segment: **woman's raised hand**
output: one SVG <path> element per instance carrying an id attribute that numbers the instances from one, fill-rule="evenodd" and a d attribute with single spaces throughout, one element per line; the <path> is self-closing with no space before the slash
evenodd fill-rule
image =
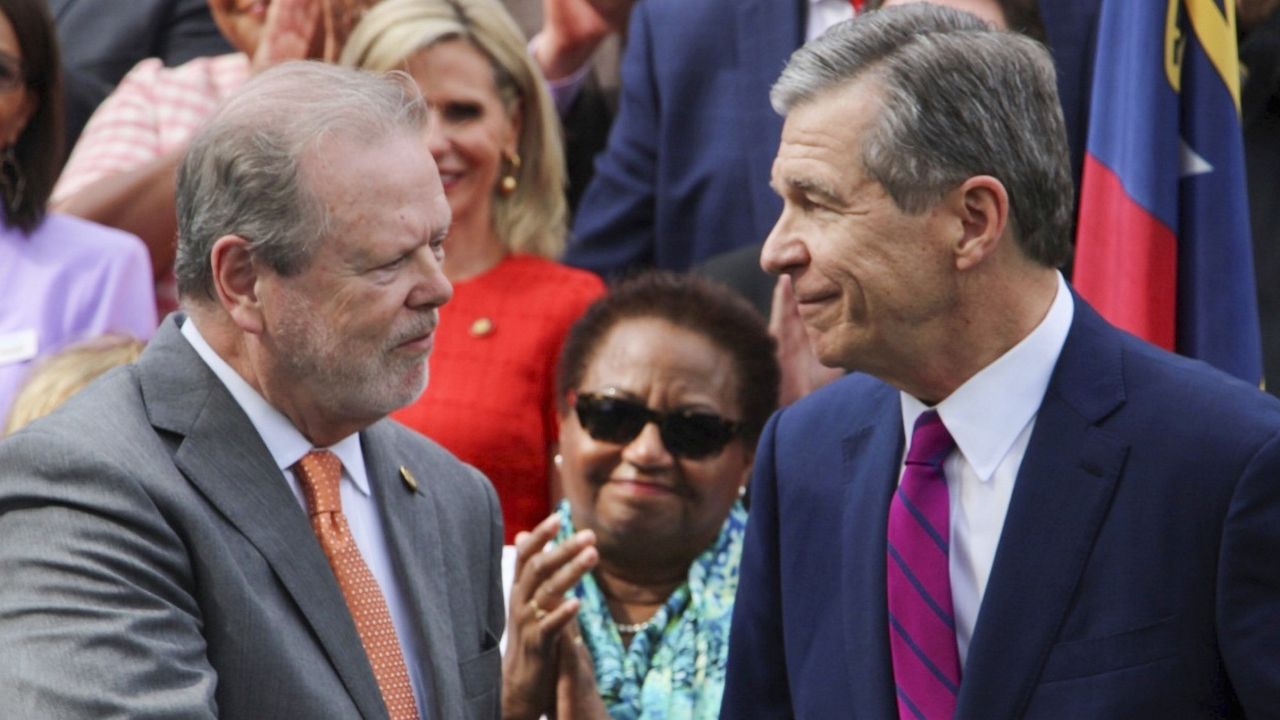
<path id="1" fill-rule="evenodd" d="M 560 545 L 547 546 L 559 529 L 560 517 L 554 513 L 530 532 L 517 534 L 515 576 L 509 603 L 507 647 L 503 660 L 503 717 L 509 720 L 534 719 L 553 711 L 558 673 L 559 638 L 575 620 L 580 604 L 578 600 L 564 596 L 598 561 L 594 533 L 588 530 L 580 531 Z"/>

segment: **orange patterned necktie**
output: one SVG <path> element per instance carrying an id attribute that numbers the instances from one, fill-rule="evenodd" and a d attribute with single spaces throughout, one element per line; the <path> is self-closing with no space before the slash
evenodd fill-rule
<path id="1" fill-rule="evenodd" d="M 418 714 L 406 666 L 385 599 L 374 577 L 359 552 L 342 511 L 339 489 L 341 462 L 332 452 L 314 449 L 303 457 L 293 468 L 304 495 L 314 531 L 338 581 L 392 720 L 418 720 Z"/>

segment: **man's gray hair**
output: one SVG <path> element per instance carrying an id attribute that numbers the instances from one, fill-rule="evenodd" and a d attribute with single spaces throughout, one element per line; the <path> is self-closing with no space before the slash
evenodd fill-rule
<path id="1" fill-rule="evenodd" d="M 248 240 L 253 253 L 275 272 L 287 276 L 303 270 L 329 229 L 329 217 L 303 173 L 304 163 L 322 143 L 334 140 L 373 144 L 403 134 L 419 136 L 427 125 L 427 108 L 414 82 L 402 73 L 383 75 L 313 62 L 291 62 L 272 69 L 249 81 L 215 113 L 191 142 L 179 170 L 176 194 L 179 239 L 175 269 L 181 298 L 193 301 L 215 298 L 210 255 L 215 240 L 225 235 L 236 234 Z"/>
<path id="2" fill-rule="evenodd" d="M 864 138 L 860 157 L 865 174 L 880 183 L 903 212 L 920 213 L 935 205 L 948 192 L 972 176 L 989 175 L 1002 182 L 1010 196 L 1013 234 L 1029 258 L 1054 268 L 1069 259 L 1073 191 L 1064 125 L 1052 59 L 1043 45 L 1019 34 L 995 30 L 970 14 L 922 3 L 880 9 L 838 26 L 794 52 L 771 92 L 772 105 L 781 115 L 867 76 L 882 87 L 882 108 L 874 128 Z"/>

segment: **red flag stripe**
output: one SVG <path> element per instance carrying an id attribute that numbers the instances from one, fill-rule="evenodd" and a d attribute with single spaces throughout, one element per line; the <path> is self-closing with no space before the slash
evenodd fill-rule
<path id="1" fill-rule="evenodd" d="M 1177 239 L 1173 231 L 1130 198 L 1116 174 L 1089 153 L 1083 170 L 1078 235 L 1090 241 L 1078 243 L 1073 272 L 1074 284 L 1079 293 L 1112 323 L 1148 341 L 1170 350 L 1175 348 L 1177 279 Z"/>

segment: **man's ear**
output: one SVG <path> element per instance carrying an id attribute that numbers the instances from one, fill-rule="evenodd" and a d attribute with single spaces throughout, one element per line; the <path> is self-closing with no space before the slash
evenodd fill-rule
<path id="1" fill-rule="evenodd" d="M 210 252 L 210 257 L 213 285 L 217 299 L 237 327 L 246 333 L 259 334 L 263 331 L 264 325 L 259 289 L 260 269 L 251 250 L 248 240 L 238 235 L 225 235 L 215 241 Z"/>
<path id="2" fill-rule="evenodd" d="M 1008 194 L 1002 183 L 994 177 L 982 175 L 969 178 L 951 193 L 952 206 L 959 216 L 962 233 L 954 248 L 957 269 L 963 271 L 975 267 L 998 248 L 1007 228 L 1010 208 Z"/>

